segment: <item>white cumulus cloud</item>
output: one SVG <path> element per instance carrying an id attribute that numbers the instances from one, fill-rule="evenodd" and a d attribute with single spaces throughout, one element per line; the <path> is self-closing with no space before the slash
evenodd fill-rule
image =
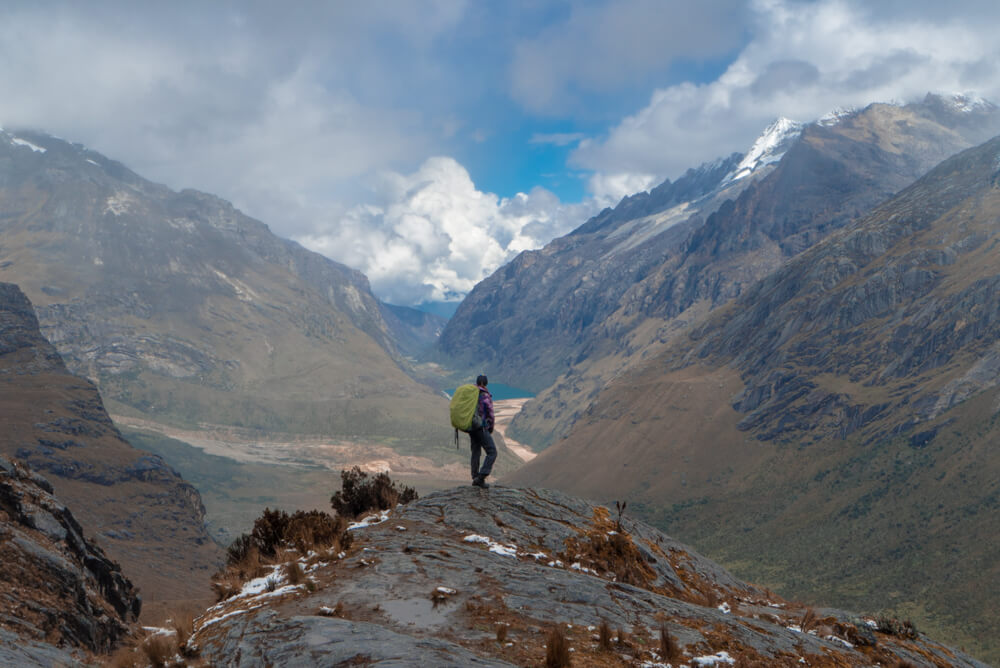
<path id="1" fill-rule="evenodd" d="M 378 202 L 359 206 L 296 240 L 305 246 L 364 272 L 369 277 L 374 291 L 389 302 L 400 304 L 457 300 L 504 263 L 523 250 L 534 249 L 581 224 L 600 207 L 593 199 L 580 204 L 565 205 L 551 192 L 539 187 L 506 199 L 478 190 L 464 167 L 450 157 L 430 157 L 413 174 L 382 173 L 376 193 Z"/>

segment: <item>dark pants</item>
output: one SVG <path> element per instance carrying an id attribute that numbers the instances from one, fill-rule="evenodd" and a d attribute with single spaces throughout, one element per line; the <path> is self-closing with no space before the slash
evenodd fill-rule
<path id="1" fill-rule="evenodd" d="M 471 473 L 473 478 L 480 476 L 484 478 L 490 474 L 497 455 L 497 451 L 491 435 L 487 429 L 484 427 L 469 432 L 471 444 Z M 482 467 L 479 466 L 481 453 L 483 449 L 486 453 L 486 457 Z"/>

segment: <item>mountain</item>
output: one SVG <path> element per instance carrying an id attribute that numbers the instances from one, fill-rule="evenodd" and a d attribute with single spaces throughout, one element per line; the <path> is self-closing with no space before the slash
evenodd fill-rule
<path id="1" fill-rule="evenodd" d="M 191 190 L 176 192 L 141 178 L 126 167 L 84 147 L 39 133 L 9 130 L 0 132 L 0 279 L 18 283 L 33 302 L 44 334 L 56 347 L 70 369 L 96 383 L 118 424 L 176 438 L 233 458 L 336 467 L 379 460 L 390 467 L 444 474 L 450 465 L 464 474 L 449 448 L 445 398 L 413 379 L 395 340 L 412 349 L 431 339 L 438 324 L 427 317 L 410 328 L 411 319 L 377 301 L 362 274 L 273 235 L 265 224 L 248 217 L 217 197 Z"/>
<path id="2" fill-rule="evenodd" d="M 78 665 L 92 654 L 106 654 L 134 630 L 141 604 L 134 586 L 94 542 L 85 538 L 82 529 L 70 510 L 52 495 L 53 489 L 48 480 L 0 455 L 0 561 L 0 587 L 3 591 L 4 611 L 0 616 L 0 664 L 7 666 L 44 665 Z"/>
<path id="3" fill-rule="evenodd" d="M 525 252 L 474 288 L 442 333 L 440 349 L 464 362 L 482 359 L 498 379 L 539 393 L 512 422 L 510 435 L 523 442 L 546 445 L 563 436 L 608 381 L 656 353 L 700 317 L 728 301 L 825 236 L 846 225 L 909 184 L 947 156 L 1000 133 L 1000 111 L 992 104 L 930 95 L 921 102 L 903 106 L 875 104 L 861 110 L 839 113 L 805 127 L 782 118 L 767 129 L 748 152 L 692 170 L 679 180 L 625 200 L 539 251 Z"/>
<path id="4" fill-rule="evenodd" d="M 437 493 L 354 524 L 351 546 L 342 552 L 313 551 L 309 557 L 292 553 L 198 618 L 187 648 L 214 665 L 243 666 L 271 665 L 462 666 L 557 666 L 668 665 L 867 666 L 876 665 L 985 666 L 964 654 L 938 644 L 903 621 L 805 607 L 748 584 L 659 531 L 628 516 L 556 492 L 495 487 L 486 492 L 467 487 Z M 566 641 L 562 656 L 554 650 L 560 637 Z M 663 648 L 661 633 L 669 637 L 672 647 Z M 601 624 L 607 633 L 602 647 Z"/>
<path id="5" fill-rule="evenodd" d="M 899 610 L 952 642 L 973 648 L 989 661 L 1000 661 L 1000 619 L 993 597 L 1000 588 L 1000 565 L 994 537 L 1000 530 L 1000 459 L 995 452 L 1000 420 L 1000 137 L 950 158 L 866 216 L 805 251 L 674 342 L 668 350 L 609 385 L 565 439 L 512 476 L 519 484 L 546 485 L 599 498 L 628 498 L 632 507 L 744 574 L 795 597 L 817 596 L 840 605 Z"/>
<path id="6" fill-rule="evenodd" d="M 16 505 L 31 518 L 32 526 L 57 541 L 63 540 L 81 561 L 88 550 L 103 558 L 99 549 L 82 545 L 83 534 L 98 541 L 109 556 L 123 566 L 128 577 L 142 588 L 147 612 L 154 615 L 162 608 L 202 599 L 209 594 L 209 578 L 220 560 L 220 551 L 204 530 L 204 510 L 198 493 L 158 456 L 135 449 L 125 441 L 104 410 L 100 395 L 92 383 L 69 373 L 55 349 L 42 337 L 29 301 L 16 286 L 0 283 L 0 411 L 5 425 L 0 434 L 0 456 L 17 460 L 49 480 L 39 485 L 73 510 L 74 520 L 42 492 L 30 492 L 41 499 L 28 506 L 29 495 L 3 503 L 9 519 Z M 107 573 L 98 577 L 102 587 L 110 587 Z M 101 565 L 87 558 L 88 569 Z M 63 563 L 53 557 L 45 563 Z"/>

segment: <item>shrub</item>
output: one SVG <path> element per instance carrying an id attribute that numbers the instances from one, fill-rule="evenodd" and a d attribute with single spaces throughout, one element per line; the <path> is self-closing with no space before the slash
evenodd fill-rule
<path id="1" fill-rule="evenodd" d="M 349 471 L 341 471 L 342 488 L 331 497 L 331 506 L 340 516 L 354 518 L 365 512 L 373 510 L 378 511 L 389 509 L 401 503 L 405 504 L 418 498 L 416 491 L 409 487 L 403 486 L 399 489 L 386 473 L 379 473 L 372 478 L 358 467 L 354 467 Z"/>
<path id="2" fill-rule="evenodd" d="M 183 656 L 191 658 L 198 653 L 188 646 L 188 642 L 191 637 L 194 630 L 194 616 L 189 612 L 184 613 L 176 613 L 171 616 L 171 626 L 175 632 L 175 636 L 178 648 L 178 652 Z"/>
<path id="3" fill-rule="evenodd" d="M 261 515 L 255 522 L 251 534 L 252 543 L 260 552 L 263 557 L 275 557 L 278 548 L 284 543 L 285 537 L 289 522 L 289 515 L 283 511 L 266 508 Z"/>
<path id="4" fill-rule="evenodd" d="M 914 624 L 909 620 L 901 621 L 895 618 L 891 618 L 887 616 L 879 616 L 876 620 L 876 630 L 882 633 L 895 636 L 906 639 L 913 639 L 917 638 L 918 634 Z"/>
<path id="5" fill-rule="evenodd" d="M 554 626 L 549 633 L 547 640 L 546 662 L 545 664 L 546 668 L 566 668 L 571 665 L 570 660 L 569 643 L 564 633 L 560 627 Z"/>
<path id="6" fill-rule="evenodd" d="M 346 519 L 342 517 L 335 517 L 327 513 L 316 510 L 309 511 L 298 511 L 289 518 L 285 528 L 283 539 L 301 553 L 306 554 L 312 549 L 318 546 L 326 547 L 331 546 L 337 546 L 340 550 L 349 546 L 350 536 L 346 531 L 347 525 Z"/>

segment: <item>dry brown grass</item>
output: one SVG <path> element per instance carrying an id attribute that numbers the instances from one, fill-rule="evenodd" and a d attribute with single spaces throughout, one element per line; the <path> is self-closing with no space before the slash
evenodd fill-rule
<path id="1" fill-rule="evenodd" d="M 507 624 L 501 623 L 496 626 L 496 640 L 498 643 L 502 643 L 506 642 L 507 637 L 508 633 L 508 628 Z"/>
<path id="2" fill-rule="evenodd" d="M 174 637 L 161 634 L 155 634 L 146 638 L 141 647 L 147 659 L 154 668 L 163 668 L 177 653 L 177 643 Z"/>
<path id="3" fill-rule="evenodd" d="M 293 585 L 301 584 L 306 578 L 305 574 L 301 565 L 298 561 L 291 561 L 285 565 L 285 572 L 288 582 Z"/>
<path id="4" fill-rule="evenodd" d="M 676 642 L 670 634 L 667 628 L 666 624 L 661 624 L 659 631 L 659 652 L 661 659 L 672 664 L 680 658 L 680 652 Z"/>
<path id="5" fill-rule="evenodd" d="M 562 628 L 558 626 L 553 626 L 547 637 L 546 650 L 546 659 L 545 664 L 546 668 L 568 668 L 571 664 L 571 659 L 569 649 L 569 643 Z"/>
<path id="6" fill-rule="evenodd" d="M 185 657 L 191 658 L 197 655 L 197 651 L 189 648 L 188 643 L 194 631 L 194 617 L 192 613 L 188 612 L 175 612 L 171 617 L 170 627 L 174 630 L 176 643 L 180 654 Z"/>
<path id="7" fill-rule="evenodd" d="M 616 529 L 616 524 L 611 521 L 607 509 L 599 507 L 595 509 L 592 528 L 578 535 L 566 539 L 564 551 L 557 556 L 569 563 L 579 562 L 584 566 L 602 574 L 612 573 L 618 581 L 646 588 L 655 578 L 655 574 L 629 535 Z"/>
<path id="8" fill-rule="evenodd" d="M 817 626 L 817 617 L 814 609 L 808 607 L 803 614 L 799 624 L 802 632 L 807 632 Z"/>
<path id="9" fill-rule="evenodd" d="M 599 647 L 602 651 L 609 652 L 612 650 L 612 641 L 613 643 L 612 632 L 607 620 L 602 619 L 599 628 Z"/>

